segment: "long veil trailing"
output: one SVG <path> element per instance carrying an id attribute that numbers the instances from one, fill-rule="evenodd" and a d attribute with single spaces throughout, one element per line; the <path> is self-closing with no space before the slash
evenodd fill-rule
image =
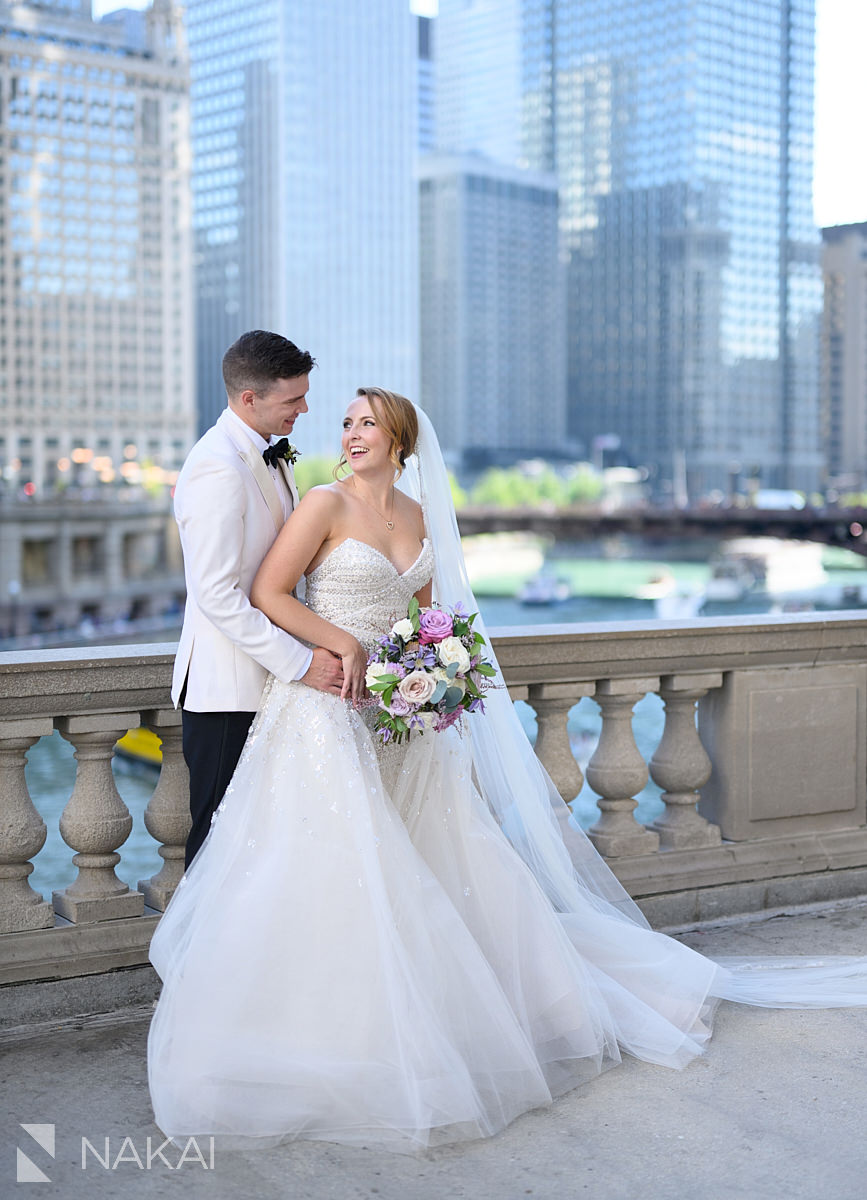
<path id="1" fill-rule="evenodd" d="M 670 985 L 675 988 L 683 984 L 698 1003 L 704 997 L 772 1007 L 829 1007 L 867 1004 L 867 958 L 785 959 L 769 957 L 720 960 L 717 964 L 650 929 L 645 917 L 575 821 L 527 740 L 505 686 L 487 692 L 484 715 L 465 722 L 474 775 L 481 794 L 513 846 L 542 887 L 573 941 L 585 953 L 595 931 L 588 929 L 588 907 L 605 921 L 618 920 L 624 937 L 620 952 L 637 956 L 633 962 L 618 962 L 619 976 L 629 975 L 629 986 L 642 987 L 641 976 L 650 957 L 659 980 L 671 968 Z M 415 454 L 409 460 L 399 485 L 422 504 L 427 532 L 435 549 L 434 600 L 450 606 L 460 602 L 471 612 L 479 611 L 465 566 L 447 471 L 434 427 L 424 412 L 417 407 L 420 430 Z M 481 615 L 475 625 L 487 637 Z M 503 681 L 489 641 L 490 657 Z M 596 928 L 595 935 L 605 936 L 604 929 Z"/>

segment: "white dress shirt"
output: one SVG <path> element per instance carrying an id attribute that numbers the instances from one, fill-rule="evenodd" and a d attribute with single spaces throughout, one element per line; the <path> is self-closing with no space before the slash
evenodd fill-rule
<path id="1" fill-rule="evenodd" d="M 273 463 L 266 465 L 274 481 L 283 511 L 286 519 L 290 516 L 293 510 L 292 498 L 284 475 L 277 465 Z M 241 419 L 231 407 L 227 407 L 226 411 L 230 419 L 238 426 L 254 445 L 261 454 L 269 446 L 280 439 L 274 435 L 270 440 L 266 440 L 254 429 Z"/>

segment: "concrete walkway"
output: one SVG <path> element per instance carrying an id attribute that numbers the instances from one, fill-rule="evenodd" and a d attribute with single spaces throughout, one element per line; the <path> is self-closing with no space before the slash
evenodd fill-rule
<path id="1" fill-rule="evenodd" d="M 725 1004 L 719 1009 L 715 1035 L 705 1056 L 680 1074 L 630 1060 L 545 1110 L 524 1115 L 499 1137 L 458 1149 L 444 1149 L 416 1156 L 392 1155 L 319 1143 L 298 1143 L 255 1153 L 215 1152 L 213 1170 L 190 1160 L 172 1169 L 158 1157 L 146 1168 L 146 1139 L 156 1148 L 163 1141 L 151 1118 L 146 1079 L 147 1012 L 139 1011 L 32 1029 L 25 1039 L 2 1045 L 0 1197 L 94 1197 L 268 1200 L 449 1200 L 452 1196 L 478 1200 L 573 1200 L 862 1200 L 867 1194 L 867 1008 L 814 1012 L 747 1009 Z M 867 899 L 859 903 L 698 929 L 680 935 L 691 945 L 710 954 L 867 954 Z M 49 1177 L 50 1183 L 16 1183 L 16 1146 Z M 55 1158 L 20 1127 L 20 1122 L 56 1126 Z M 106 1137 L 110 1138 L 110 1169 L 89 1153 L 86 1169 L 81 1166 L 82 1136 L 104 1155 Z M 170 1146 L 165 1155 L 175 1165 L 181 1152 Z"/>

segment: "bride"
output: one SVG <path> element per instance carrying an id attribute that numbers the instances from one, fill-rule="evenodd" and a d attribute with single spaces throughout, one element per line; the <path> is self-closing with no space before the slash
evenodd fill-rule
<path id="1" fill-rule="evenodd" d="M 360 388 L 343 421 L 342 449 L 352 474 L 306 495 L 260 568 L 251 597 L 276 624 L 344 659 L 345 699 L 270 677 L 242 756 L 202 847 L 153 935 L 150 957 L 164 984 L 149 1036 L 149 1079 L 156 1121 L 168 1136 L 223 1135 L 228 1144 L 268 1143 L 294 1137 L 405 1149 L 486 1136 L 619 1061 L 622 1050 L 653 1063 L 681 1069 L 704 1048 L 715 1004 L 723 998 L 754 1004 L 805 1006 L 867 1004 L 867 959 L 711 961 L 652 929 L 570 816 L 524 736 L 504 688 L 487 692 L 485 713 L 465 717 L 462 728 L 412 735 L 407 746 L 382 746 L 372 734 L 376 708 L 364 702 L 363 657 L 406 611 L 410 598 L 476 610 L 465 572 L 446 472 L 431 423 L 411 402 L 382 388 Z M 306 574 L 306 606 L 292 595 L 301 575 Z"/>

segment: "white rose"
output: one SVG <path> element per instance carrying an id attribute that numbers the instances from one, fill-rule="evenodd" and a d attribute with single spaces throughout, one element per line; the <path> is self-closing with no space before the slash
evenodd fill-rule
<path id="1" fill-rule="evenodd" d="M 391 632 L 391 637 L 399 637 L 405 641 L 411 640 L 414 634 L 412 621 L 408 618 L 404 618 L 393 625 Z"/>
<path id="2" fill-rule="evenodd" d="M 436 681 L 433 676 L 425 671 L 413 671 L 405 676 L 398 685 L 399 692 L 407 702 L 416 705 L 420 705 L 429 701 L 436 687 Z"/>
<path id="3" fill-rule="evenodd" d="M 374 662 L 368 665 L 365 678 L 366 686 L 371 687 L 383 675 L 394 673 L 392 664 L 378 662 Z"/>
<path id="4" fill-rule="evenodd" d="M 470 668 L 470 657 L 468 651 L 459 638 L 453 636 L 444 639 L 437 645 L 437 656 L 441 664 L 445 667 L 456 663 L 459 672 L 465 674 Z"/>

